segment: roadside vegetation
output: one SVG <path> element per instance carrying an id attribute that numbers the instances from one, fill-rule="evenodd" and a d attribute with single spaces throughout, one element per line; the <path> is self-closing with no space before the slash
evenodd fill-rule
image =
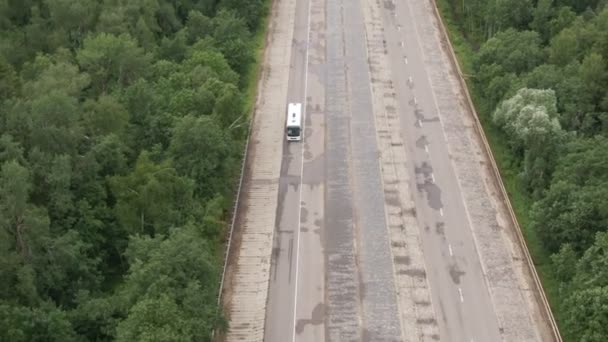
<path id="1" fill-rule="evenodd" d="M 504 180 L 565 340 L 592 342 L 605 341 L 608 334 L 608 195 L 608 11 L 607 0 L 521 0 L 499 1 L 473 0 L 437 0 L 456 51 L 481 120 L 500 168 Z"/>
<path id="2" fill-rule="evenodd" d="M 0 0 L 0 289 L 0 340 L 13 342 L 52 341 L 210 341 L 212 329 L 226 327 L 216 304 L 222 263 L 226 211 L 231 201 L 246 135 L 256 73 L 267 1 L 261 0 Z"/>

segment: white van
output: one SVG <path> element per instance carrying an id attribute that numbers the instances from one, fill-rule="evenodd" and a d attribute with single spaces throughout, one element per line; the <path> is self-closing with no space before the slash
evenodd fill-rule
<path id="1" fill-rule="evenodd" d="M 302 104 L 300 103 L 289 103 L 288 105 L 286 127 L 286 137 L 287 141 L 300 141 L 302 133 L 302 114 L 301 110 Z"/>

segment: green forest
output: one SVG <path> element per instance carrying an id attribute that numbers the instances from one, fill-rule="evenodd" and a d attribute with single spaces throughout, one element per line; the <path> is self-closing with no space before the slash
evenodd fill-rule
<path id="1" fill-rule="evenodd" d="M 481 120 L 500 168 L 510 196 L 542 279 L 562 334 L 566 341 L 602 342 L 608 334 L 608 0 L 437 0 L 443 15 Z"/>
<path id="2" fill-rule="evenodd" d="M 222 264 L 225 220 L 240 167 L 247 126 L 260 39 L 267 6 L 265 0 L 0 0 L 0 263 L 0 341 L 211 341 L 211 330 L 227 326 L 216 305 Z"/>

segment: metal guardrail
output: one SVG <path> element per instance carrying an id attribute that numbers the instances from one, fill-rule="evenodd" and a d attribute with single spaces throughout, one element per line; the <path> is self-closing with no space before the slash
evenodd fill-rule
<path id="1" fill-rule="evenodd" d="M 243 184 L 244 172 L 247 160 L 249 144 L 253 122 L 253 115 L 255 112 L 255 105 L 254 103 L 250 118 L 243 158 L 237 190 L 232 210 L 232 217 L 226 247 L 224 254 L 224 264 L 219 287 L 217 303 L 217 311 L 221 310 L 221 303 L 227 267 L 228 267 L 228 261 L 230 254 L 230 250 L 236 217 L 238 211 L 238 207 L 240 196 L 240 192 Z M 211 333 L 211 338 L 213 341 L 217 341 L 218 332 L 217 329 L 213 329 Z"/>
<path id="2" fill-rule="evenodd" d="M 219 309 L 221 302 L 227 267 L 228 267 L 228 260 L 230 255 L 230 251 L 235 222 L 239 204 L 240 196 L 247 160 L 249 145 L 256 105 L 254 103 L 249 120 L 249 124 L 242 162 L 239 180 L 236 194 L 232 210 L 232 217 L 226 247 L 224 259 L 224 264 L 220 284 L 217 304 Z"/>
<path id="3" fill-rule="evenodd" d="M 241 168 L 238 186 L 232 210 L 232 217 L 225 252 L 223 269 L 218 293 L 217 306 L 217 311 L 221 310 L 221 303 L 225 279 L 229 256 L 230 256 L 230 250 L 236 217 L 238 211 L 238 207 L 240 196 L 240 192 L 243 184 L 244 172 L 246 164 L 250 137 L 253 124 L 253 113 L 255 113 L 255 104 L 250 118 L 247 136 Z M 217 329 L 213 329 L 211 333 L 211 338 L 213 341 L 217 341 L 218 332 Z"/>
<path id="4" fill-rule="evenodd" d="M 555 341 L 559 342 L 563 341 L 540 280 L 535 268 L 520 226 L 513 209 L 496 163 L 474 105 L 469 93 L 467 85 L 457 59 L 444 22 L 437 6 L 436 0 L 430 0 L 432 4 L 443 35 L 447 42 L 451 62 L 455 67 L 458 73 L 458 80 L 462 87 L 466 96 L 467 102 L 474 119 L 476 129 L 481 137 L 487 154 L 490 160 L 495 178 L 496 178 L 513 223 L 514 223 L 517 236 L 524 253 L 527 262 L 537 288 L 540 294 L 543 306 L 554 336 Z"/>

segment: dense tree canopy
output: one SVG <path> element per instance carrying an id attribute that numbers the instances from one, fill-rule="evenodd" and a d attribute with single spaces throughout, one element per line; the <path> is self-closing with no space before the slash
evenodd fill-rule
<path id="1" fill-rule="evenodd" d="M 225 324 L 216 306 L 226 203 L 231 194 L 245 136 L 244 75 L 253 61 L 252 37 L 265 15 L 265 0 L 0 0 L 0 285 L 0 341 L 209 341 L 211 330 Z"/>
<path id="2" fill-rule="evenodd" d="M 469 0 L 465 1 L 445 0 L 464 35 L 474 50 L 472 86 L 482 108 L 482 119 L 500 130 L 495 139 L 510 148 L 510 157 L 516 165 L 504 165 L 520 174 L 525 196 L 535 203 L 530 207 L 531 229 L 540 239 L 541 249 L 551 255 L 553 274 L 561 282 L 558 308 L 565 308 L 560 314 L 564 336 L 575 341 L 604 341 L 608 333 L 608 306 L 606 266 L 608 218 L 608 2 L 601 0 L 533 0 L 499 1 Z"/>

